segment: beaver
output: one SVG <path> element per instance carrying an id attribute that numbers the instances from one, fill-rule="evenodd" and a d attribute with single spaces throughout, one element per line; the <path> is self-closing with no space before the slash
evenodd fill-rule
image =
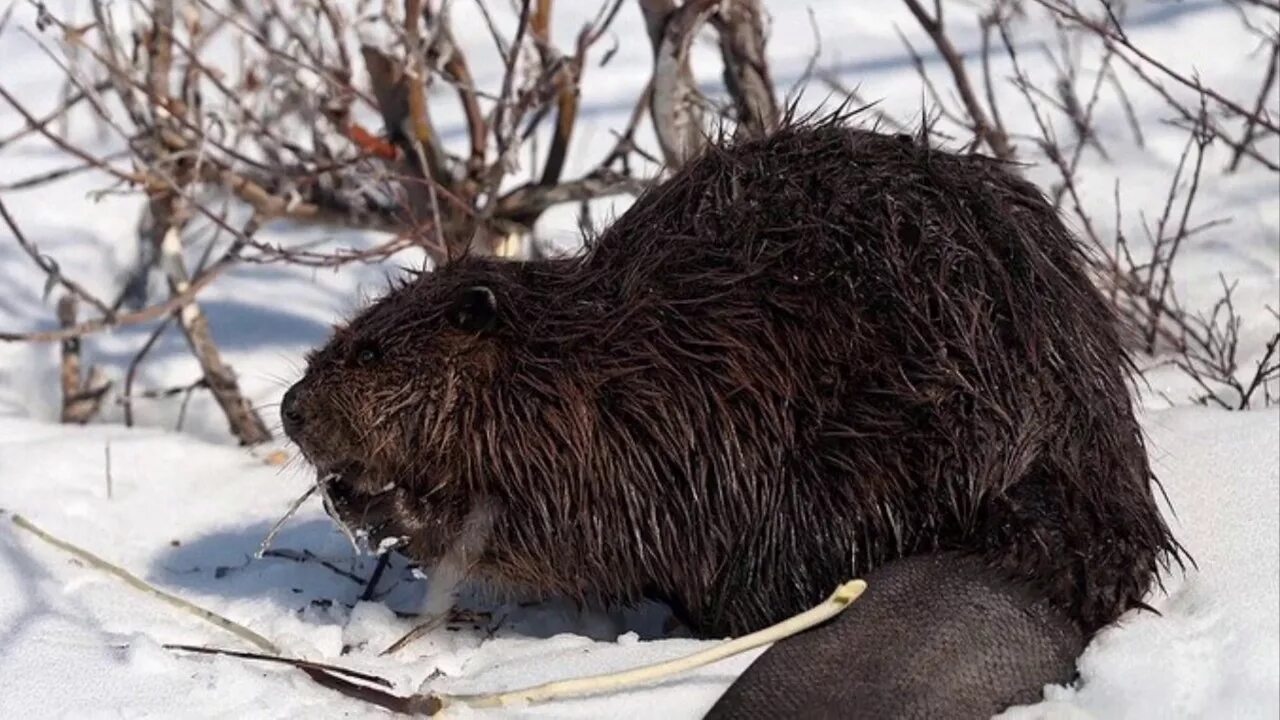
<path id="1" fill-rule="evenodd" d="M 1088 277 L 1086 251 L 1039 191 L 1004 162 L 934 147 L 925 137 L 885 134 L 835 116 L 789 120 L 763 138 L 714 141 L 695 159 L 646 192 L 577 254 L 524 261 L 462 256 L 428 272 L 410 272 L 308 356 L 305 374 L 284 396 L 284 430 L 326 481 L 337 517 L 422 564 L 441 557 L 480 502 L 493 511 L 487 541 L 472 570 L 492 581 L 582 600 L 662 600 L 699 637 L 721 637 L 754 631 L 812 606 L 848 578 L 867 577 L 868 593 L 837 620 L 772 646 L 736 681 L 710 712 L 713 717 L 982 717 L 1039 697 L 1044 684 L 1071 681 L 1077 656 L 1090 636 L 1142 602 L 1161 571 L 1183 555 L 1156 506 L 1152 473 L 1129 393 L 1133 369 L 1112 308 Z"/>

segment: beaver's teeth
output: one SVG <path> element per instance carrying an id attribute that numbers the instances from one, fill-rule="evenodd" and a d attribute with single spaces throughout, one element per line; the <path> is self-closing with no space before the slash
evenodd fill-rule
<path id="1" fill-rule="evenodd" d="M 380 540 L 376 549 L 376 554 L 382 555 L 399 547 L 408 543 L 409 539 L 407 536 L 401 536 L 397 537 L 387 537 Z"/>

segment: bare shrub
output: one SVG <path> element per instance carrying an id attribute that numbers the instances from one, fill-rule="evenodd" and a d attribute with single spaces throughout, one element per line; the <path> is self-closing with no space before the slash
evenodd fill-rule
<path id="1" fill-rule="evenodd" d="M 903 0 L 932 42 L 947 68 L 956 101 L 949 102 L 929 74 L 919 52 L 902 38 L 941 123 L 925 123 L 925 131 L 972 138 L 967 147 L 1013 161 L 1035 160 L 1024 148 L 1031 147 L 1060 177 L 1049 192 L 1077 223 L 1090 247 L 1094 276 L 1116 304 L 1135 350 L 1150 358 L 1165 354 L 1205 392 L 1190 399 L 1235 410 L 1258 400 L 1271 405 L 1280 376 L 1274 361 L 1280 330 L 1271 337 L 1254 372 L 1242 379 L 1237 353 L 1240 320 L 1225 284 L 1222 298 L 1206 313 L 1184 308 L 1176 297 L 1173 268 L 1187 240 L 1228 223 L 1228 217 L 1195 222 L 1193 210 L 1205 172 L 1206 150 L 1215 143 L 1231 149 L 1225 172 L 1234 172 L 1246 161 L 1280 173 L 1272 148 L 1280 137 L 1280 121 L 1266 105 L 1275 84 L 1280 47 L 1280 8 L 1269 3 L 1233 3 L 1260 44 L 1262 84 L 1251 104 L 1240 103 L 1140 48 L 1124 30 L 1123 3 L 1089 3 L 1090 12 L 1072 0 L 991 0 L 976 16 L 982 37 L 979 63 L 985 92 L 980 95 L 970 67 L 949 37 L 940 1 L 930 11 L 914 0 Z M 1094 127 L 1095 111 L 1106 92 L 1125 109 L 1136 146 L 1144 143 L 1143 129 L 1132 108 L 1126 85 L 1136 83 L 1159 96 L 1188 137 L 1157 220 L 1142 225 L 1147 247 L 1138 252 L 1125 237 L 1120 210 L 1120 187 L 1116 187 L 1115 237 L 1105 239 L 1080 196 L 1081 160 L 1087 151 L 1109 159 Z M 1050 18 L 1057 28 L 1056 49 L 1046 42 L 1039 48 L 1049 56 L 1058 74 L 1051 84 L 1038 84 L 1023 70 L 1015 37 L 1017 24 L 1036 11 Z M 1036 131 L 1030 135 L 1005 126 L 993 89 L 992 55 L 1002 51 L 1014 70 L 1010 81 L 1026 104 Z M 1084 40 L 1099 48 L 1094 70 L 1084 70 L 1072 49 Z M 1241 4 L 1266 14 L 1270 32 L 1254 26 Z M 1088 96 L 1077 95 L 1076 89 L 1088 76 Z M 1054 128 L 1070 127 L 1070 136 L 1062 137 Z"/>
<path id="2" fill-rule="evenodd" d="M 691 132 L 685 152 L 697 151 L 705 124 L 695 89 L 678 79 L 692 78 L 686 50 L 701 23 L 709 21 L 720 34 L 732 115 L 747 133 L 762 133 L 778 121 L 758 2 L 644 2 L 642 8 L 654 32 L 655 74 L 628 128 L 595 168 L 578 178 L 562 178 L 580 104 L 579 81 L 623 3 L 607 0 L 567 52 L 551 43 L 552 0 L 522 0 L 514 28 L 502 28 L 479 2 L 504 72 L 497 88 L 476 87 L 467 55 L 454 40 L 448 4 L 411 0 L 380 5 L 309 0 L 294 3 L 199 0 L 189 5 L 163 0 L 126 4 L 129 19 L 116 17 L 120 4 L 92 0 L 93 22 L 77 28 L 40 6 L 38 26 L 60 45 L 67 82 L 58 109 L 39 118 L 0 85 L 0 96 L 26 120 L 26 129 L 0 140 L 0 148 L 33 133 L 76 162 L 68 168 L 11 183 L 0 190 L 31 189 L 89 169 L 110 178 L 112 192 L 141 192 L 148 198 L 138 237 L 146 262 L 116 298 L 99 299 L 60 272 L 56 263 L 29 242 L 6 211 L 3 219 L 40 270 L 99 315 L 49 331 L 0 332 L 0 340 L 78 343 L 83 336 L 111 328 L 159 321 L 178 324 L 201 368 L 201 378 L 183 389 L 211 391 L 240 442 L 255 445 L 271 436 L 215 344 L 196 295 L 233 264 L 276 263 L 322 267 L 383 261 L 410 247 L 419 247 L 437 264 L 461 253 L 519 254 L 539 216 L 554 205 L 640 191 L 651 178 L 633 176 L 634 130 L 647 108 L 660 138 Z M 391 238 L 369 247 L 324 252 L 261 242 L 255 235 L 262 222 L 277 220 L 386 231 Z M 64 138 L 58 127 L 82 105 L 129 148 L 123 156 L 101 156 Z M 442 141 L 430 113 L 437 85 L 458 98 L 469 134 L 464 152 L 456 152 Z M 195 218 L 233 238 L 221 256 L 193 272 L 185 266 L 184 251 Z M 542 127 L 550 127 L 550 145 L 534 180 L 514 184 L 519 155 Z M 128 422 L 133 401 L 168 391 L 132 392 L 133 378 L 156 335 L 152 336 L 129 367 L 123 400 Z M 218 205 L 231 199 L 253 211 L 248 224 L 234 228 Z M 160 272 L 170 291 L 165 301 L 145 297 L 146 277 Z M 361 123 L 364 116 L 381 120 L 376 131 Z M 686 128 L 680 124 L 687 115 L 700 121 Z"/>

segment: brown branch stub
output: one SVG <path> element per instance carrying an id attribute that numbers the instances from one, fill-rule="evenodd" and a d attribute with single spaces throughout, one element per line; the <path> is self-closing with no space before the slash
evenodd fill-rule
<path id="1" fill-rule="evenodd" d="M 579 86 L 585 61 L 585 55 L 590 43 L 589 27 L 584 28 L 579 34 L 575 54 L 567 60 L 558 56 L 551 44 L 549 32 L 552 0 L 539 0 L 531 22 L 531 29 L 541 60 L 543 74 L 551 74 L 556 90 L 556 120 L 553 130 L 552 141 L 544 167 L 540 182 L 544 186 L 554 185 L 561 177 L 577 116 L 579 104 Z"/>
<path id="2" fill-rule="evenodd" d="M 690 0 L 676 9 L 669 0 L 639 0 L 653 43 L 655 56 L 650 111 L 656 134 L 667 165 L 672 168 L 678 168 L 699 152 L 705 143 L 702 122 L 702 102 L 695 83 L 688 55 L 692 42 L 698 31 L 716 9 L 719 0 Z"/>
<path id="3" fill-rule="evenodd" d="M 436 263 L 442 262 L 469 244 L 470 233 L 465 226 L 454 232 L 445 231 L 454 227 L 452 223 L 455 216 L 451 205 L 440 205 L 437 188 L 451 177 L 437 136 L 426 113 L 425 94 L 422 78 L 377 48 L 365 44 L 360 49 L 387 133 L 402 151 L 397 167 L 409 215 L 416 222 L 429 221 L 429 227 L 437 242 L 424 244 L 424 248 Z M 432 252 L 435 247 L 443 248 L 443 253 Z"/>
<path id="4" fill-rule="evenodd" d="M 712 16 L 712 23 L 718 31 L 724 67 L 724 82 L 736 108 L 738 121 L 738 132 L 747 137 L 761 137 L 776 127 L 779 119 L 779 113 L 774 86 L 766 56 L 763 11 L 759 0 L 722 0 L 719 12 Z"/>
<path id="5" fill-rule="evenodd" d="M 420 28 L 423 0 L 405 0 L 405 32 L 407 57 L 403 67 L 398 67 L 396 91 L 406 93 L 407 117 L 398 118 L 398 122 L 393 123 L 391 118 L 384 114 L 389 132 L 401 131 L 411 141 L 420 147 L 427 163 L 422 173 L 436 182 L 448 182 L 449 173 L 440 139 L 430 119 L 426 96 L 430 76 L 424 62 Z"/>
<path id="6" fill-rule="evenodd" d="M 63 339 L 61 346 L 60 381 L 62 402 L 61 409 L 61 422 L 68 424 L 85 424 L 98 414 L 105 396 L 111 384 L 97 367 L 91 367 L 86 377 L 82 371 L 81 340 L 77 336 Z M 68 294 L 59 298 L 56 311 L 59 324 L 63 328 L 75 326 L 77 312 L 77 301 L 74 295 Z"/>
<path id="7" fill-rule="evenodd" d="M 480 106 L 478 94 L 468 60 L 454 39 L 448 16 L 443 8 L 435 18 L 434 30 L 438 36 L 437 45 L 445 58 L 442 67 L 446 80 L 454 86 L 463 109 L 468 129 L 469 145 L 469 156 L 467 162 L 467 182 L 458 191 L 465 197 L 471 197 L 477 189 L 486 166 L 488 125 Z"/>

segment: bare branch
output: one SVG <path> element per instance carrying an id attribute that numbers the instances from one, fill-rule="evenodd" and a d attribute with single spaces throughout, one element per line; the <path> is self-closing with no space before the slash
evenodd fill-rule
<path id="1" fill-rule="evenodd" d="M 766 57 L 762 13 L 759 0 L 734 0 L 727 3 L 721 3 L 720 11 L 712 16 L 712 22 L 719 32 L 721 51 L 724 63 L 724 82 L 736 106 L 740 132 L 748 137 L 761 137 L 776 127 L 779 117 L 774 87 Z"/>
<path id="2" fill-rule="evenodd" d="M 59 266 L 55 261 L 39 252 L 36 246 L 27 239 L 8 210 L 4 202 L 0 198 L 0 217 L 9 228 L 20 247 L 47 276 L 49 284 L 57 283 L 74 296 L 92 305 L 106 317 L 110 317 L 114 314 L 109 306 L 80 285 L 63 275 Z"/>
<path id="3" fill-rule="evenodd" d="M 62 341 L 60 382 L 62 394 L 61 422 L 69 424 L 84 424 L 97 415 L 110 384 L 97 368 L 91 367 L 87 377 L 82 376 L 80 338 L 68 338 Z M 57 314 L 60 327 L 74 326 L 76 319 L 76 295 L 64 295 L 57 304 Z"/>
<path id="4" fill-rule="evenodd" d="M 1209 87 L 1204 86 L 1198 79 L 1191 79 L 1171 69 L 1165 64 L 1134 45 L 1115 20 L 1108 3 L 1103 2 L 1108 11 L 1109 23 L 1089 18 L 1063 0 L 1034 0 L 1040 5 L 1064 20 L 1074 23 L 1091 31 L 1099 37 L 1111 48 L 1121 47 L 1169 78 L 1201 95 L 1211 98 L 1223 107 L 1242 118 L 1253 119 L 1255 123 L 1273 133 L 1280 134 L 1280 125 L 1270 118 L 1268 112 L 1253 113 Z"/>
<path id="5" fill-rule="evenodd" d="M 1252 144 L 1256 130 L 1257 122 L 1256 118 L 1260 117 L 1265 110 L 1267 100 L 1275 83 L 1278 68 L 1280 68 L 1280 38 L 1272 40 L 1271 50 L 1266 72 L 1251 116 L 1246 121 L 1241 141 L 1235 148 L 1227 170 L 1233 172 L 1237 170 L 1246 150 Z"/>
<path id="6" fill-rule="evenodd" d="M 946 34 L 940 8 L 936 17 L 930 17 L 917 0 L 904 0 L 909 10 L 929 36 L 950 70 L 954 83 L 971 121 L 974 133 L 988 145 L 998 158 L 1005 159 L 1012 158 L 1014 153 L 1004 129 L 992 123 L 974 92 L 962 57 Z"/>
<path id="7" fill-rule="evenodd" d="M 669 0 L 640 0 L 654 42 L 655 58 L 650 110 L 658 140 L 667 164 L 677 169 L 701 149 L 704 142 L 700 102 L 688 59 L 688 51 L 697 32 L 715 10 L 718 0 L 691 0 L 673 11 Z M 653 28 L 660 28 L 655 35 Z"/>

